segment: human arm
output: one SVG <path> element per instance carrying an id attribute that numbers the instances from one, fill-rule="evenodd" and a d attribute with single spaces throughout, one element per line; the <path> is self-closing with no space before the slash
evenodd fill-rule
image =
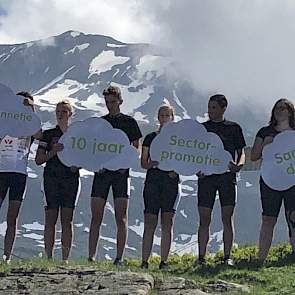
<path id="1" fill-rule="evenodd" d="M 237 149 L 237 161 L 231 161 L 229 164 L 229 168 L 230 172 L 235 173 L 239 172 L 243 167 L 245 163 L 245 153 L 244 148 L 240 149 Z"/>
<path id="2" fill-rule="evenodd" d="M 145 169 L 149 169 L 157 167 L 159 163 L 156 161 L 152 161 L 150 158 L 149 151 L 149 147 L 145 146 L 142 146 L 141 159 L 141 167 Z"/>
<path id="3" fill-rule="evenodd" d="M 48 151 L 41 145 L 45 143 L 40 142 L 37 151 L 35 161 L 37 165 L 41 165 L 46 162 L 48 161 L 55 156 L 58 152 L 63 150 L 64 147 L 63 144 L 59 143 L 53 144 L 52 149 Z"/>

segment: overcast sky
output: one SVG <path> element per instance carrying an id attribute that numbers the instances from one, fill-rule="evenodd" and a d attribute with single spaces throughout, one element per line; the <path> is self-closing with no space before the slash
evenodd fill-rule
<path id="1" fill-rule="evenodd" d="M 206 93 L 222 92 L 231 97 L 242 99 L 249 98 L 260 103 L 265 99 L 269 104 L 281 97 L 295 98 L 294 70 L 295 66 L 295 0 L 289 0 L 144 0 L 114 0 L 110 1 L 92 0 L 0 0 L 0 44 L 22 42 L 57 35 L 68 30 L 76 30 L 88 33 L 108 35 L 125 42 L 148 42 L 161 45 L 170 48 L 183 73 L 193 82 L 197 89 Z"/>

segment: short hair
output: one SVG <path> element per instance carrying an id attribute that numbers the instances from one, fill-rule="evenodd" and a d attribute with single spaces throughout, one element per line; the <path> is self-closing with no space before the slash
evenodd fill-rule
<path id="1" fill-rule="evenodd" d="M 33 96 L 28 92 L 26 91 L 21 91 L 15 94 L 21 96 L 22 96 L 26 98 L 28 98 L 32 100 L 34 100 Z"/>
<path id="2" fill-rule="evenodd" d="M 59 101 L 56 106 L 56 108 L 60 105 L 66 106 L 71 113 L 72 115 L 74 110 L 69 100 L 65 99 L 60 101 Z"/>
<path id="3" fill-rule="evenodd" d="M 168 104 L 163 104 L 161 105 L 160 106 L 158 110 L 158 118 L 159 116 L 161 111 L 165 109 L 168 109 L 171 113 L 171 115 L 174 121 L 175 114 L 175 110 L 174 107 Z"/>
<path id="4" fill-rule="evenodd" d="M 212 96 L 209 99 L 209 101 L 213 101 L 218 103 L 218 105 L 222 108 L 226 108 L 228 104 L 228 102 L 226 98 L 223 94 L 216 94 Z"/>
<path id="5" fill-rule="evenodd" d="M 103 95 L 105 96 L 109 95 L 113 95 L 119 99 L 119 100 L 123 100 L 122 99 L 121 91 L 119 87 L 110 85 L 111 86 L 109 86 L 105 89 L 103 91 Z"/>

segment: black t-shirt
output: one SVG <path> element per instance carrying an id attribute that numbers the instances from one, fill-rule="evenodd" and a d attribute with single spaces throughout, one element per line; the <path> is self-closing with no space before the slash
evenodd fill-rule
<path id="1" fill-rule="evenodd" d="M 148 134 L 147 134 L 145 138 L 144 139 L 142 146 L 149 147 L 150 147 L 152 142 L 154 139 L 158 134 L 157 132 L 153 132 Z"/>
<path id="2" fill-rule="evenodd" d="M 224 147 L 225 150 L 229 152 L 232 156 L 233 159 L 236 160 L 235 154 L 237 150 L 244 148 L 246 145 L 244 137 L 242 131 L 241 127 L 236 123 L 231 121 L 226 120 L 219 122 L 214 122 L 210 120 L 208 121 L 203 123 L 203 124 L 208 132 L 212 132 L 218 135 L 221 139 L 223 143 Z"/>
<path id="3" fill-rule="evenodd" d="M 114 128 L 119 129 L 126 133 L 128 137 L 130 142 L 140 139 L 142 136 L 142 134 L 137 123 L 135 119 L 130 116 L 120 113 L 118 115 L 114 116 L 110 116 L 109 114 L 102 117 L 104 119 L 110 123 L 113 127 Z"/>
<path id="4" fill-rule="evenodd" d="M 159 133 L 157 132 L 154 132 L 147 134 L 144 139 L 142 146 L 150 148 L 152 142 Z M 158 168 L 151 168 L 149 169 L 148 168 L 148 172 L 147 176 L 149 175 L 149 170 L 155 171 L 154 172 L 161 170 L 160 171 L 162 172 L 160 173 L 165 173 L 170 174 L 168 173 L 172 171 L 165 171 Z M 177 176 L 178 178 L 180 177 L 178 176 Z"/>
<path id="5" fill-rule="evenodd" d="M 79 176 L 79 171 L 73 173 L 70 168 L 71 167 L 66 166 L 61 162 L 57 156 L 57 154 L 50 159 L 46 162 L 46 165 L 44 169 L 44 175 L 47 175 L 59 177 L 64 177 Z M 43 132 L 42 139 L 39 144 L 39 148 L 43 148 L 44 149 L 48 152 L 52 149 L 53 144 L 59 143 L 58 142 L 58 141 L 63 134 L 63 133 L 58 125 L 54 128 L 50 129 Z"/>
<path id="6" fill-rule="evenodd" d="M 264 141 L 265 137 L 270 136 L 274 138 L 274 137 L 280 133 L 280 131 L 277 131 L 273 126 L 269 125 L 264 127 L 263 127 L 257 132 L 256 137 L 259 137 L 263 139 Z"/>

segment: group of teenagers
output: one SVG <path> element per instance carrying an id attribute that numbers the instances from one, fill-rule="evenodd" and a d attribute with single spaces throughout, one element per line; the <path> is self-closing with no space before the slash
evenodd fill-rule
<path id="1" fill-rule="evenodd" d="M 46 202 L 44 236 L 45 252 L 48 259 L 53 259 L 57 220 L 60 215 L 61 227 L 62 261 L 68 263 L 73 237 L 73 215 L 80 190 L 79 167 L 66 167 L 58 158 L 58 154 L 64 147 L 58 140 L 68 129 L 73 112 L 73 108 L 69 101 L 63 100 L 56 104 L 56 127 L 48 130 L 40 130 L 35 136 L 14 138 L 9 136 L 2 138 L 0 145 L 0 208 L 9 190 L 9 202 L 7 216 L 7 228 L 4 241 L 4 251 L 3 260 L 9 264 L 16 235 L 17 221 L 21 205 L 26 189 L 28 156 L 31 144 L 34 139 L 39 140 L 35 161 L 37 165 L 45 164 L 43 178 L 43 189 Z M 143 191 L 144 211 L 144 229 L 142 245 L 142 268 L 149 268 L 148 262 L 152 251 L 154 234 L 157 226 L 160 212 L 161 236 L 161 256 L 160 269 L 167 269 L 172 237 L 174 219 L 180 190 L 180 177 L 175 171 L 164 171 L 158 168 L 158 162 L 151 160 L 149 151 L 152 142 L 166 123 L 174 121 L 174 108 L 167 104 L 159 106 L 158 113 L 159 128 L 145 136 L 142 144 L 138 143 L 142 135 L 136 120 L 132 117 L 121 113 L 120 107 L 123 102 L 120 89 L 115 86 L 110 86 L 103 91 L 108 114 L 102 117 L 115 128 L 121 129 L 128 137 L 131 145 L 140 150 L 141 166 L 147 170 Z M 242 168 L 245 162 L 245 141 L 241 127 L 236 123 L 224 118 L 228 103 L 225 95 L 217 94 L 210 97 L 208 103 L 208 121 L 203 123 L 208 132 L 216 133 L 222 140 L 224 148 L 233 156 L 226 173 L 205 176 L 202 171 L 198 171 L 198 209 L 199 217 L 198 240 L 198 258 L 193 265 L 206 265 L 206 251 L 210 236 L 209 231 L 213 206 L 218 192 L 221 205 L 221 217 L 223 225 L 224 258 L 223 263 L 232 267 L 231 251 L 234 237 L 233 217 L 236 200 L 236 175 Z M 106 203 L 110 188 L 112 188 L 117 229 L 117 252 L 114 264 L 121 267 L 128 231 L 128 201 L 130 194 L 130 178 L 128 169 L 120 169 L 116 171 L 102 169 L 94 174 L 91 196 L 91 219 L 89 237 L 89 262 L 94 262 L 96 258 L 97 246 Z M 260 189 L 262 208 L 262 218 L 259 241 L 258 259 L 262 262 L 266 259 L 272 242 L 273 232 L 283 201 L 292 249 L 295 253 L 295 185 L 284 191 L 272 190 L 260 177 Z M 251 161 L 261 160 L 263 148 L 272 141 L 275 136 L 281 132 L 295 129 L 295 111 L 293 103 L 287 99 L 279 99 L 272 108 L 269 124 L 258 131 L 251 152 Z M 29 92 L 19 92 L 25 106 L 30 107 L 34 110 L 34 100 Z"/>

